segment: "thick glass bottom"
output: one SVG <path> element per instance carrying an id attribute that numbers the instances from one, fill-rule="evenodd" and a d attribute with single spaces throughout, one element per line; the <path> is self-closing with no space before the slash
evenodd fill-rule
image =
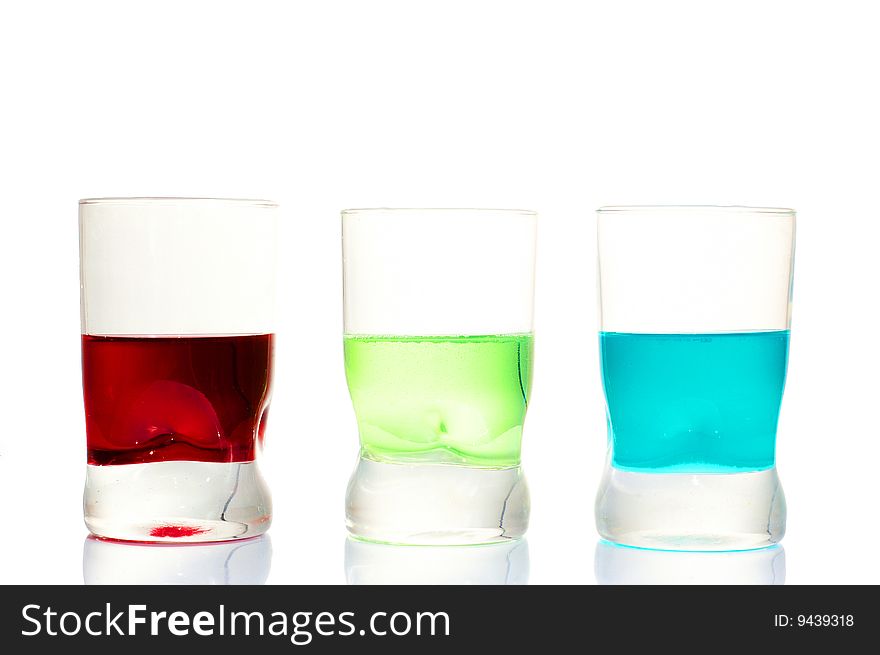
<path id="1" fill-rule="evenodd" d="M 266 532 L 271 522 L 271 501 L 269 493 L 255 462 L 225 463 L 182 461 L 165 461 L 152 463 L 102 466 L 88 465 L 84 497 L 84 516 L 87 527 L 96 536 L 118 540 L 161 543 L 222 541 L 252 537 Z"/>
<path id="2" fill-rule="evenodd" d="M 528 525 L 529 496 L 525 478 L 520 467 L 492 469 L 440 464 L 401 464 L 381 462 L 361 458 L 349 483 L 346 500 L 346 523 L 350 534 L 355 538 L 384 543 L 423 545 L 463 545 L 499 542 L 524 536 Z"/>
<path id="3" fill-rule="evenodd" d="M 596 519 L 598 532 L 604 539 L 617 544 L 649 549 L 695 551 L 724 551 L 763 548 L 779 542 L 785 533 L 786 506 L 783 491 L 775 468 L 755 472 L 707 474 L 666 474 L 623 471 L 607 465 L 596 501 Z"/>

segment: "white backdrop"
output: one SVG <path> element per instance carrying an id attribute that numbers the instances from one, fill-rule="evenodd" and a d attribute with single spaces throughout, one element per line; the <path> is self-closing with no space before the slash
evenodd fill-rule
<path id="1" fill-rule="evenodd" d="M 880 111 L 876 80 L 880 51 L 873 3 L 849 1 L 634 2 L 482 1 L 152 2 L 18 2 L 0 8 L 0 181 L 2 208 L 3 345 L 0 488 L 5 523 L 0 582 L 81 582 L 84 530 L 80 513 L 85 451 L 79 356 L 77 198 L 93 196 L 159 195 L 265 197 L 282 203 L 280 306 L 276 385 L 263 464 L 275 501 L 270 583 L 345 583 L 343 497 L 357 451 L 356 428 L 344 381 L 341 340 L 340 208 L 377 206 L 515 207 L 539 210 L 535 377 L 522 454 L 532 490 L 529 573 L 531 583 L 594 583 L 593 501 L 604 458 L 605 423 L 597 360 L 594 208 L 605 204 L 698 203 L 796 207 L 799 221 L 790 369 L 779 432 L 779 468 L 789 505 L 788 534 L 784 542 L 788 583 L 880 582 L 877 558 L 878 342 L 871 334 L 877 323 Z"/>

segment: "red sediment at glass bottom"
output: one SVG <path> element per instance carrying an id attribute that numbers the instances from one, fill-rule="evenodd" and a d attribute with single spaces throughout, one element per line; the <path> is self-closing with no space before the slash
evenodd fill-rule
<path id="1" fill-rule="evenodd" d="M 262 444 L 271 391 L 274 334 L 214 337 L 148 337 L 82 336 L 83 380 L 89 465 L 110 465 L 171 461 L 228 462 L 247 462 L 255 459 L 258 440 Z M 152 536 L 192 536 L 177 534 Z"/>
<path id="2" fill-rule="evenodd" d="M 206 533 L 208 530 L 190 526 L 168 525 L 154 527 L 149 534 L 151 537 L 164 538 L 180 538 L 193 536 Z"/>

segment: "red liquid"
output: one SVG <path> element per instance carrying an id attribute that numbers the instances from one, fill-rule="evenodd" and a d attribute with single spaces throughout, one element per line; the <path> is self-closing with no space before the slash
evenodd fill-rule
<path id="1" fill-rule="evenodd" d="M 255 459 L 257 439 L 262 441 L 271 390 L 273 347 L 273 334 L 247 336 L 217 337 L 105 337 L 82 335 L 83 379 L 89 464 L 98 465 L 127 464 L 179 460 L 209 462 L 247 462 Z"/>

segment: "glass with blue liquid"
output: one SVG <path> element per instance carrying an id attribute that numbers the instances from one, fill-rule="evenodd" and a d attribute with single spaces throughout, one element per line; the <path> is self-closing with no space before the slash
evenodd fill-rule
<path id="1" fill-rule="evenodd" d="M 785 529 L 785 501 L 776 468 L 776 436 L 788 361 L 795 213 L 787 208 L 689 207 L 612 207 L 599 209 L 600 357 L 608 423 L 608 458 L 596 505 L 597 527 L 603 538 L 621 545 L 670 550 L 745 550 L 770 546 L 781 540 Z"/>

